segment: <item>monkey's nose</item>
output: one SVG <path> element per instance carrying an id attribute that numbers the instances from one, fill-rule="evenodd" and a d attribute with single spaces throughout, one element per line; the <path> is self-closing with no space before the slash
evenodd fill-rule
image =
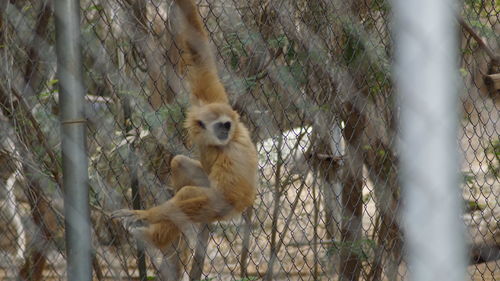
<path id="1" fill-rule="evenodd" d="M 231 126 L 231 122 L 219 122 L 221 123 L 217 123 L 215 129 L 217 138 L 222 141 L 226 140 L 228 138 L 228 134 L 230 130 Z"/>
<path id="2" fill-rule="evenodd" d="M 225 129 L 219 129 L 217 132 L 217 138 L 222 141 L 226 140 L 228 137 L 229 130 Z"/>
<path id="3" fill-rule="evenodd" d="M 228 122 L 220 122 L 216 124 L 215 125 L 215 131 L 218 139 L 222 141 L 226 140 L 229 134 L 229 132 L 231 129 L 231 122 L 227 121 Z"/>

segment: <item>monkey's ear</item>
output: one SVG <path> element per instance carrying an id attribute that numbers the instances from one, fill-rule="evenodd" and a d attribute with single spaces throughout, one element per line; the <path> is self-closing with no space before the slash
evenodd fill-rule
<path id="1" fill-rule="evenodd" d="M 204 123 L 200 120 L 197 120 L 196 123 L 200 128 L 205 129 L 206 129 L 206 127 Z"/>

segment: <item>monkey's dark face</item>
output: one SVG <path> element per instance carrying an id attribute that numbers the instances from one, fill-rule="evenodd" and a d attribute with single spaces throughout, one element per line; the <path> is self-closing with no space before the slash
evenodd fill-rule
<path id="1" fill-rule="evenodd" d="M 233 122 L 229 116 L 225 115 L 221 115 L 214 119 L 201 119 L 197 120 L 197 125 L 199 128 L 199 133 L 197 139 L 209 145 L 221 146 L 225 145 L 229 142 L 232 137 L 234 130 Z"/>
<path id="2" fill-rule="evenodd" d="M 229 120 L 224 122 L 223 120 L 218 120 L 217 122 L 213 123 L 212 128 L 212 132 L 214 132 L 214 134 L 220 141 L 224 141 L 228 139 L 229 133 L 231 129 L 232 125 L 232 122 Z"/>
<path id="3" fill-rule="evenodd" d="M 190 109 L 192 110 L 188 113 L 188 118 L 186 124 L 190 134 L 191 140 L 198 145 L 221 146 L 227 145 L 233 138 L 239 117 L 237 113 L 228 105 L 224 104 L 210 104 Z"/>

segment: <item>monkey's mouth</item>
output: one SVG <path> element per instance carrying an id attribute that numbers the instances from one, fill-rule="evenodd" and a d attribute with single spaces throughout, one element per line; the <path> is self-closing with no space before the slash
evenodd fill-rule
<path id="1" fill-rule="evenodd" d="M 227 140 L 228 136 L 229 130 L 218 130 L 216 134 L 218 139 L 222 141 Z"/>

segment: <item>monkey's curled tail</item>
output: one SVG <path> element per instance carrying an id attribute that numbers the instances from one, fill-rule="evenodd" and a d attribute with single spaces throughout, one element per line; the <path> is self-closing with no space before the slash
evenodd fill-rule
<path id="1" fill-rule="evenodd" d="M 180 21 L 177 40 L 183 53 L 183 58 L 192 94 L 191 103 L 195 105 L 214 103 L 228 103 L 227 94 L 220 80 L 217 70 L 214 56 L 211 50 L 207 34 L 202 20 L 195 4 L 193 0 L 173 0 L 177 6 L 177 19 Z"/>

